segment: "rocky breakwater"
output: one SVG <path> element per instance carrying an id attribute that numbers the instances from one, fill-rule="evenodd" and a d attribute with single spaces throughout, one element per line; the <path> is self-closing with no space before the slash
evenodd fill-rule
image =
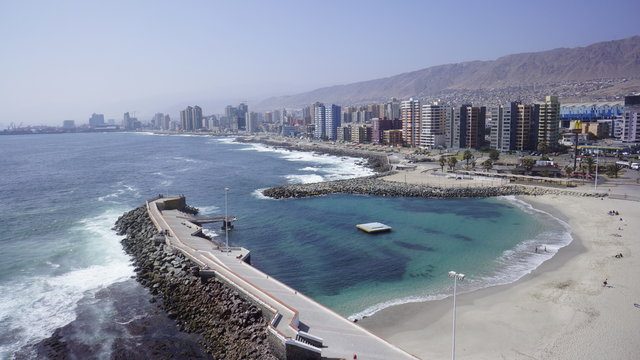
<path id="1" fill-rule="evenodd" d="M 278 140 L 264 137 L 240 137 L 235 141 L 246 143 L 259 143 L 279 148 L 290 150 L 304 151 L 337 156 L 343 156 L 359 158 L 363 158 L 367 160 L 367 166 L 377 172 L 385 172 L 390 170 L 391 168 L 386 154 L 378 152 L 361 150 L 353 148 L 347 148 L 326 143 L 291 141 Z"/>
<path id="2" fill-rule="evenodd" d="M 336 193 L 387 196 L 421 197 L 430 198 L 460 198 L 489 197 L 511 195 L 542 195 L 546 194 L 601 197 L 607 195 L 603 193 L 582 192 L 552 188 L 516 185 L 507 185 L 492 187 L 475 187 L 459 188 L 436 187 L 427 185 L 409 184 L 382 180 L 378 176 L 305 184 L 286 185 L 263 190 L 263 195 L 273 198 L 299 198 L 332 194 Z"/>
<path id="3" fill-rule="evenodd" d="M 126 213 L 117 220 L 115 227 L 119 235 L 126 235 L 122 242 L 125 251 L 132 256 L 138 281 L 150 290 L 169 317 L 176 320 L 178 326 L 182 331 L 200 334 L 202 338 L 201 343 L 207 353 L 217 359 L 276 359 L 267 340 L 267 320 L 259 308 L 244 299 L 233 289 L 213 279 L 203 282 L 198 275 L 198 268 L 178 251 L 163 242 L 153 242 L 152 237 L 156 230 L 144 206 Z"/>

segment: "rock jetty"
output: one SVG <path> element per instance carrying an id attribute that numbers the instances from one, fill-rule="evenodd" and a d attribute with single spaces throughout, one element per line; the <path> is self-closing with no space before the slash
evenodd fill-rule
<path id="1" fill-rule="evenodd" d="M 582 196 L 604 197 L 607 193 L 580 192 L 580 191 L 532 186 L 516 185 L 507 185 L 492 187 L 484 187 L 450 188 L 413 184 L 408 184 L 383 180 L 376 176 L 306 184 L 286 185 L 263 190 L 263 195 L 276 199 L 287 198 L 298 198 L 327 195 L 336 193 L 385 196 L 421 197 L 428 198 L 466 198 L 489 197 L 512 195 L 543 195 L 548 194 Z"/>
<path id="2" fill-rule="evenodd" d="M 217 359 L 277 359 L 273 353 L 267 339 L 267 320 L 260 309 L 244 299 L 233 289 L 213 279 L 203 282 L 198 275 L 199 269 L 179 252 L 163 242 L 154 243 L 152 236 L 157 231 L 147 213 L 147 209 L 143 206 L 126 213 L 117 220 L 115 228 L 119 235 L 127 235 L 121 242 L 126 252 L 132 256 L 138 281 L 150 290 L 153 295 L 161 300 L 161 305 L 170 318 L 175 319 L 179 328 L 185 332 L 201 334 L 202 338 L 201 342 L 206 352 Z"/>

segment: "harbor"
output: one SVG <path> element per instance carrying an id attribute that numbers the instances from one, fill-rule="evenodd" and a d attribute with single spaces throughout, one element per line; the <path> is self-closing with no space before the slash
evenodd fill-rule
<path id="1" fill-rule="evenodd" d="M 287 285 L 250 265 L 250 252 L 245 248 L 222 246 L 200 236 L 202 228 L 189 220 L 189 216 L 181 210 L 186 206 L 185 197 L 175 196 L 164 196 L 151 199 L 146 202 L 147 211 L 159 233 L 166 234 L 165 241 L 184 255 L 200 268 L 200 276 L 204 279 L 214 278 L 237 290 L 243 297 L 257 306 L 270 316 L 268 328 L 271 344 L 279 348 L 277 352 L 283 359 L 346 359 L 355 356 L 366 359 L 417 359 L 415 357 L 329 309 Z"/>

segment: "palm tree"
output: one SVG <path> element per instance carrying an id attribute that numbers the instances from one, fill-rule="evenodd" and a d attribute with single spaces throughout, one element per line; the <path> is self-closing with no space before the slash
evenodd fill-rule
<path id="1" fill-rule="evenodd" d="M 456 160 L 458 159 L 453 156 L 451 156 L 447 158 L 447 163 L 451 171 L 452 170 L 453 170 L 456 165 L 458 161 Z"/>
<path id="2" fill-rule="evenodd" d="M 521 163 L 526 172 L 530 172 L 535 165 L 535 160 L 531 158 L 524 158 Z"/>
<path id="3" fill-rule="evenodd" d="M 564 170 L 565 172 L 568 177 L 574 172 L 574 168 L 572 166 L 568 165 L 564 168 Z"/>
<path id="4" fill-rule="evenodd" d="M 589 157 L 584 158 L 584 161 L 588 167 L 588 173 L 591 174 L 592 172 L 592 168 L 595 163 L 595 161 L 592 156 L 587 156 Z"/>
<path id="5" fill-rule="evenodd" d="M 621 166 L 617 164 L 613 163 L 611 164 L 610 164 L 606 167 L 607 175 L 612 177 L 616 177 L 617 178 L 620 171 L 621 169 L 622 171 L 622 166 Z"/>
<path id="6" fill-rule="evenodd" d="M 440 156 L 439 161 L 438 159 L 439 164 L 441 167 L 441 171 L 443 171 L 445 164 L 446 166 L 447 161 L 445 157 L 444 156 Z"/>
<path id="7" fill-rule="evenodd" d="M 491 159 L 488 159 L 483 162 L 482 161 L 482 166 L 485 170 L 489 171 L 488 170 L 492 169 L 493 165 L 493 163 Z"/>
<path id="8" fill-rule="evenodd" d="M 463 154 L 463 159 L 466 160 L 466 164 L 467 168 L 469 166 L 469 162 L 473 157 L 473 155 L 471 151 L 469 150 L 465 150 Z"/>

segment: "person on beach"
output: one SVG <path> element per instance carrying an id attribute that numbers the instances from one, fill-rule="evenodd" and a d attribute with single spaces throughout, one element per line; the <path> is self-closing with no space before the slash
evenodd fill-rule
<path id="1" fill-rule="evenodd" d="M 608 279 L 605 279 L 603 283 L 603 287 L 607 287 L 608 285 Z"/>

